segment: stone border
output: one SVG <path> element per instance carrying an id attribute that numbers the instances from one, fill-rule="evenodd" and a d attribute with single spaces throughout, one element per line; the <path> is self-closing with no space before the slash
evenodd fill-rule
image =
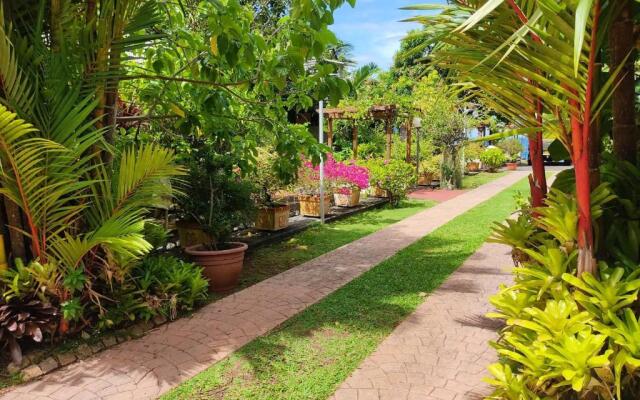
<path id="1" fill-rule="evenodd" d="M 22 365 L 17 367 L 12 363 L 9 363 L 5 370 L 11 374 L 21 373 L 20 383 L 24 383 L 39 378 L 56 370 L 71 364 L 77 361 L 86 359 L 93 355 L 115 346 L 121 343 L 144 336 L 146 333 L 169 322 L 167 318 L 161 315 L 157 315 L 149 321 L 141 321 L 129 327 L 106 333 L 96 341 L 92 343 L 87 341 L 78 345 L 71 350 L 62 352 L 56 352 L 56 347 L 49 351 L 42 349 L 35 349 L 23 357 Z"/>

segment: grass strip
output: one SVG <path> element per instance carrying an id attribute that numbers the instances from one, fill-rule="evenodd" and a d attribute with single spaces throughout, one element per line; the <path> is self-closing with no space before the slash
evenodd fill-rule
<path id="1" fill-rule="evenodd" d="M 248 255 L 241 278 L 239 289 L 245 288 L 284 271 L 329 252 L 424 210 L 436 204 L 434 201 L 408 200 L 401 203 L 400 207 L 396 208 L 385 207 L 371 210 L 323 225 L 318 223 L 282 242 L 260 248 Z"/>
<path id="2" fill-rule="evenodd" d="M 514 193 L 525 190 L 528 184 L 525 179 L 451 221 L 395 255 L 281 325 L 278 329 L 251 342 L 228 358 L 204 371 L 163 396 L 163 400 L 176 399 L 326 399 L 402 320 L 415 310 L 424 300 L 425 294 L 434 290 L 471 255 L 480 247 L 490 233 L 491 222 L 503 220 L 515 209 Z"/>
<path id="3" fill-rule="evenodd" d="M 499 178 L 503 177 L 509 173 L 506 171 L 502 171 L 494 173 L 483 172 L 473 175 L 464 175 L 462 182 L 462 189 L 473 189 L 495 180 Z"/>

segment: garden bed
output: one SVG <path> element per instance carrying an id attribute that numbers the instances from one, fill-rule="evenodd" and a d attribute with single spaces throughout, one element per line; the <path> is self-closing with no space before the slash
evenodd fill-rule
<path id="1" fill-rule="evenodd" d="M 268 236 L 268 240 L 263 240 L 251 245 L 252 252 L 248 255 L 239 285 L 231 291 L 224 293 L 211 293 L 208 302 L 215 301 L 220 299 L 348 243 L 425 209 L 434 203 L 421 201 L 406 201 L 398 208 L 386 208 L 386 199 L 370 198 L 364 200 L 361 206 L 351 209 L 338 208 L 326 220 L 333 223 L 322 225 L 317 223 L 318 219 L 298 216 L 291 219 L 301 224 L 298 230 L 291 232 L 285 236 Z M 125 341 L 141 337 L 149 331 L 166 323 L 166 319 L 159 316 L 148 322 L 140 322 L 118 330 L 69 338 L 63 342 L 51 345 L 37 346 L 26 348 L 24 362 L 20 369 L 7 370 L 8 359 L 4 362 L 5 366 L 0 377 L 0 388 L 10 386 L 40 377 L 57 369 L 88 357 Z M 184 312 L 181 316 L 190 315 Z"/>
<path id="2" fill-rule="evenodd" d="M 313 224 L 319 221 L 319 218 L 297 215 L 290 218 L 288 227 L 278 231 L 262 231 L 254 229 L 247 229 L 238 233 L 237 239 L 249 245 L 249 251 L 253 251 L 260 247 L 279 242 L 307 229 Z M 373 209 L 378 208 L 388 203 L 388 199 L 384 198 L 368 197 L 361 200 L 359 205 L 347 208 L 343 207 L 331 207 L 327 212 L 325 219 L 326 222 L 332 222 Z"/>

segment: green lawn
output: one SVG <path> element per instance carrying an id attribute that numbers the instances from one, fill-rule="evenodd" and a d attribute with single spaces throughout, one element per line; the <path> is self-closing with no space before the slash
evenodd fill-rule
<path id="1" fill-rule="evenodd" d="M 215 365 L 165 395 L 162 399 L 208 399 L 212 398 L 237 399 L 326 399 L 405 317 L 423 302 L 425 294 L 434 290 L 483 243 L 490 232 L 491 222 L 506 219 L 515 207 L 514 194 L 527 188 L 527 180 L 522 181 L 448 223 L 374 268 L 286 322 L 270 334 L 252 341 L 230 357 Z"/>
<path id="2" fill-rule="evenodd" d="M 401 220 L 436 204 L 430 201 L 411 200 L 402 202 L 399 208 L 391 208 L 387 207 L 375 209 L 334 222 L 323 225 L 319 223 L 283 242 L 260 248 L 248 256 L 245 265 L 239 288 L 244 288 L 319 256 Z"/>
<path id="3" fill-rule="evenodd" d="M 497 179 L 504 176 L 509 173 L 506 171 L 502 171 L 494 173 L 485 172 L 481 172 L 475 175 L 464 175 L 462 183 L 462 189 L 473 189 Z"/>

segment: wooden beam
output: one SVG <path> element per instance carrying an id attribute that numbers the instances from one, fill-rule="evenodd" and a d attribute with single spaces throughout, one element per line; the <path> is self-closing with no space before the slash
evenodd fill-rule
<path id="1" fill-rule="evenodd" d="M 389 161 L 391 158 L 392 135 L 392 129 L 391 122 L 389 119 L 385 119 L 386 142 L 386 157 Z"/>
<path id="2" fill-rule="evenodd" d="M 352 127 L 352 148 L 354 160 L 358 158 L 358 129 L 357 124 L 354 123 Z"/>
<path id="3" fill-rule="evenodd" d="M 327 143 L 328 147 L 332 150 L 333 142 L 333 118 L 328 118 L 328 124 Z"/>
<path id="4" fill-rule="evenodd" d="M 408 118 L 406 125 L 406 162 L 409 163 L 411 162 L 411 155 L 412 133 L 412 120 Z"/>

